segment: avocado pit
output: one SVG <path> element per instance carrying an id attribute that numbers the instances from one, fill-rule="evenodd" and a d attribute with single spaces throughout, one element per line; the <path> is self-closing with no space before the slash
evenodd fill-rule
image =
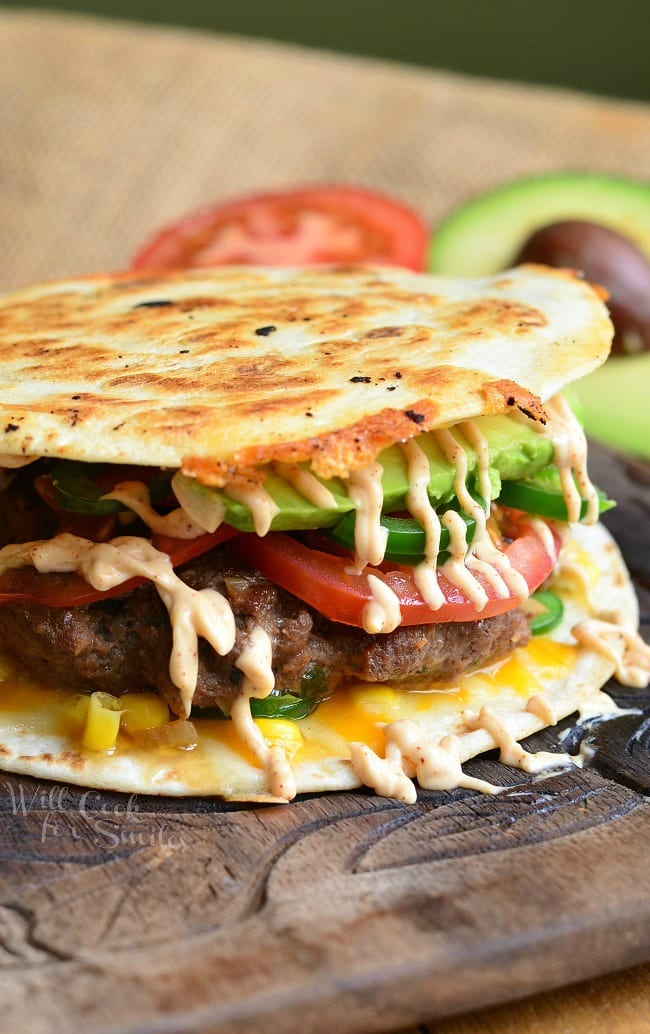
<path id="1" fill-rule="evenodd" d="M 543 227 L 531 235 L 521 248 L 516 259 L 516 263 L 531 262 L 557 267 L 568 267 L 580 269 L 589 281 L 603 285 L 609 292 L 608 306 L 615 330 L 612 350 L 614 354 L 628 355 L 650 350 L 650 260 L 629 239 L 610 228 L 588 220 L 562 220 Z"/>

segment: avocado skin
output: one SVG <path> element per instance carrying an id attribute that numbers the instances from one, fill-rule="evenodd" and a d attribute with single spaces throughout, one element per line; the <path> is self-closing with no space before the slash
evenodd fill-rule
<path id="1" fill-rule="evenodd" d="M 486 436 L 490 454 L 490 474 L 494 498 L 498 495 L 501 480 L 517 480 L 535 473 L 553 461 L 553 447 L 549 441 L 534 430 L 505 416 L 476 418 L 476 427 Z M 273 530 L 298 530 L 330 527 L 339 521 L 342 515 L 354 508 L 341 481 L 337 479 L 323 481 L 336 498 L 336 509 L 322 509 L 312 505 L 274 472 L 268 470 L 264 486 L 280 508 L 271 525 Z M 381 453 L 378 459 L 383 468 L 384 511 L 389 512 L 404 509 L 408 484 L 406 461 L 398 445 L 393 445 Z M 453 498 L 455 470 L 444 457 L 431 433 L 424 433 L 416 440 L 429 458 L 430 468 L 429 496 L 434 504 Z M 253 521 L 249 508 L 218 490 L 205 490 L 215 492 L 226 506 L 225 521 L 242 531 L 253 531 Z M 468 455 L 468 473 L 475 471 L 477 463 L 476 453 L 456 429 L 456 434 Z"/>
<path id="2" fill-rule="evenodd" d="M 480 276 L 494 274 L 513 265 L 522 246 L 534 232 L 549 224 L 568 219 L 585 220 L 608 227 L 629 240 L 650 257 L 650 184 L 622 177 L 576 171 L 549 174 L 511 181 L 489 192 L 474 197 L 452 210 L 441 223 L 433 235 L 429 259 L 429 269 L 432 273 L 459 276 Z"/>

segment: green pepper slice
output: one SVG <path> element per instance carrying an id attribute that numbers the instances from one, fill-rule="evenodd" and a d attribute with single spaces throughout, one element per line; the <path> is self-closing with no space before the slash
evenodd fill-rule
<path id="1" fill-rule="evenodd" d="M 297 720 L 307 717 L 316 707 L 318 700 L 299 697 L 292 694 L 282 694 L 277 696 L 271 695 L 262 699 L 250 698 L 251 712 L 254 717 L 279 718 Z"/>
<path id="2" fill-rule="evenodd" d="M 288 693 L 283 694 L 272 694 L 264 699 L 250 698 L 250 706 L 253 717 L 299 720 L 308 716 L 315 708 L 319 702 L 317 698 L 304 698 Z M 193 708 L 192 717 L 197 719 L 204 718 L 223 720 L 229 720 L 229 716 L 217 707 L 209 708 Z"/>
<path id="3" fill-rule="evenodd" d="M 498 501 L 503 505 L 529 513 L 561 521 L 568 521 L 568 513 L 561 487 L 559 472 L 555 466 L 548 466 L 532 477 L 517 481 L 503 481 Z M 599 500 L 599 512 L 603 512 L 612 508 L 616 504 L 597 489 Z M 580 511 L 580 519 L 585 518 L 587 511 L 587 503 L 583 500 Z"/>
<path id="4" fill-rule="evenodd" d="M 77 513 L 101 516 L 128 510 L 120 501 L 101 498 L 111 490 L 100 486 L 94 478 L 112 469 L 110 465 L 79 462 L 75 461 L 59 461 L 54 466 L 51 477 L 56 500 L 62 508 Z M 170 492 L 171 472 L 162 471 L 151 479 L 149 487 L 152 500 L 164 499 Z"/>
<path id="5" fill-rule="evenodd" d="M 380 522 L 382 527 L 388 531 L 388 536 L 385 559 L 408 565 L 414 565 L 424 560 L 425 532 L 418 522 L 411 518 L 382 514 Z M 331 538 L 350 549 L 354 549 L 355 511 L 349 511 L 336 526 L 327 532 Z M 443 563 L 448 555 L 447 550 L 450 538 L 448 528 L 441 528 L 439 562 Z M 475 531 L 476 523 L 474 519 L 461 512 L 460 514 L 466 526 L 467 541 L 471 542 Z"/>
<path id="6" fill-rule="evenodd" d="M 542 590 L 532 594 L 530 598 L 544 607 L 544 612 L 534 615 L 530 623 L 530 628 L 532 635 L 541 635 L 550 632 L 561 622 L 564 612 L 564 606 L 560 597 L 554 592 L 550 590 Z"/>

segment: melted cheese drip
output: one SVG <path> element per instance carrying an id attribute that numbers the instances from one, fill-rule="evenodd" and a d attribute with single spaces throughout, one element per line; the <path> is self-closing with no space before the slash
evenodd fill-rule
<path id="1" fill-rule="evenodd" d="M 354 564 L 345 569 L 349 574 L 361 574 L 366 565 L 378 566 L 384 558 L 388 536 L 388 532 L 380 523 L 383 504 L 383 491 L 382 482 L 383 468 L 377 461 L 366 467 L 352 473 L 347 482 L 348 495 L 356 507 L 355 530 L 355 553 Z"/>
<path id="2" fill-rule="evenodd" d="M 614 663 L 616 678 L 621 684 L 637 688 L 645 688 L 650 682 L 650 648 L 642 639 L 637 631 L 627 624 L 623 615 L 615 613 L 609 621 L 603 617 L 583 619 L 572 628 L 572 634 L 579 643 Z"/>
<path id="3" fill-rule="evenodd" d="M 597 522 L 599 515 L 599 502 L 598 495 L 589 477 L 587 469 L 587 444 L 583 429 L 563 396 L 559 394 L 544 405 L 549 418 L 541 433 L 550 439 L 554 449 L 554 462 L 559 472 L 569 522 L 574 523 L 580 520 L 581 505 L 583 500 L 587 502 L 587 512 L 584 519 L 584 524 L 592 524 Z"/>
<path id="4" fill-rule="evenodd" d="M 332 493 L 315 475 L 299 466 L 277 461 L 272 465 L 278 475 L 288 482 L 295 490 L 314 506 L 321 509 L 336 509 L 337 505 L 336 499 Z"/>
<path id="5" fill-rule="evenodd" d="M 97 543 L 69 534 L 61 534 L 50 540 L 8 546 L 0 551 L 0 570 L 31 565 L 41 573 L 61 572 L 78 573 L 97 591 L 106 591 L 120 585 L 134 577 L 142 577 L 152 582 L 169 613 L 172 630 L 173 643 L 169 669 L 172 682 L 180 690 L 185 716 L 189 714 L 198 675 L 198 637 L 204 637 L 220 656 L 232 650 L 235 640 L 235 621 L 229 602 L 214 589 L 193 590 L 174 573 L 170 557 L 154 548 L 149 540 L 137 537 L 120 537 L 109 542 Z"/>
<path id="6" fill-rule="evenodd" d="M 541 751 L 534 753 L 527 752 L 509 730 L 501 718 L 488 706 L 483 706 L 478 714 L 471 712 L 463 712 L 462 721 L 469 730 L 483 729 L 489 734 L 500 751 L 499 759 L 502 763 L 522 770 L 529 773 L 538 773 L 542 771 L 575 763 L 572 755 Z"/>
<path id="7" fill-rule="evenodd" d="M 273 519 L 279 512 L 279 508 L 268 492 L 260 485 L 256 483 L 237 484 L 228 483 L 224 490 L 228 496 L 248 507 L 251 512 L 255 533 L 262 538 L 270 530 Z"/>
<path id="8" fill-rule="evenodd" d="M 570 540 L 562 551 L 559 562 L 554 573 L 554 584 L 561 589 L 566 587 L 566 582 L 569 581 L 569 590 L 575 592 L 576 585 L 583 595 L 586 606 L 593 611 L 595 608 L 594 591 L 600 576 L 599 570 L 592 558 L 574 542 Z"/>
<path id="9" fill-rule="evenodd" d="M 149 487 L 141 481 L 131 481 L 117 484 L 110 493 L 104 495 L 102 499 L 119 501 L 140 518 L 143 523 L 155 534 L 165 535 L 181 539 L 193 539 L 203 534 L 205 529 L 191 518 L 182 507 L 177 508 L 164 516 L 157 513 L 151 505 Z"/>
<path id="10" fill-rule="evenodd" d="M 275 680 L 272 668 L 272 645 L 269 635 L 260 627 L 255 626 L 235 663 L 236 667 L 243 672 L 244 677 L 241 690 L 231 707 L 231 718 L 237 733 L 253 752 L 266 771 L 270 793 L 275 797 L 288 801 L 296 795 L 295 779 L 285 751 L 279 745 L 269 746 L 252 716 L 250 708 L 250 698 L 262 699 L 268 696 L 274 688 Z"/>

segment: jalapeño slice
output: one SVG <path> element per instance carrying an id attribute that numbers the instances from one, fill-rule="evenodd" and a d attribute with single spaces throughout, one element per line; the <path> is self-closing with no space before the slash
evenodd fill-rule
<path id="1" fill-rule="evenodd" d="M 317 698 L 303 698 L 290 693 L 272 694 L 264 699 L 250 698 L 251 713 L 254 717 L 299 720 L 308 716 L 315 708 L 319 702 Z M 229 716 L 218 707 L 210 707 L 208 708 L 192 708 L 192 717 L 197 719 L 204 718 L 223 720 L 229 720 Z"/>
<path id="2" fill-rule="evenodd" d="M 561 622 L 564 612 L 564 606 L 560 597 L 554 592 L 550 590 L 542 590 L 532 594 L 530 599 L 541 605 L 545 609 L 541 612 L 534 615 L 530 623 L 530 630 L 533 635 L 541 635 L 550 632 Z"/>
<path id="3" fill-rule="evenodd" d="M 385 559 L 407 565 L 414 565 L 424 560 L 425 533 L 420 524 L 413 518 L 383 514 L 380 523 L 388 532 L 388 536 Z M 327 533 L 336 541 L 354 551 L 355 511 L 350 511 Z M 446 551 L 449 544 L 449 532 L 447 528 L 441 527 L 439 562 L 444 562 L 448 555 Z M 466 526 L 467 541 L 471 542 L 475 531 L 476 523 L 473 518 L 461 512 L 460 514 Z M 451 505 L 449 509 L 456 509 Z"/>
<path id="4" fill-rule="evenodd" d="M 116 500 L 101 498 L 111 491 L 111 486 L 106 484 L 106 476 L 115 473 L 113 484 L 117 484 L 121 480 L 129 480 L 128 476 L 119 477 L 119 467 L 106 464 L 71 461 L 59 461 L 54 466 L 51 477 L 56 500 L 62 508 L 77 513 L 101 516 L 113 514 L 128 509 L 123 504 Z M 152 500 L 160 500 L 166 498 L 170 493 L 171 472 L 161 471 L 147 483 Z"/>
<path id="5" fill-rule="evenodd" d="M 555 466 L 548 466 L 532 477 L 517 481 L 503 481 L 498 501 L 503 505 L 529 513 L 561 521 L 568 521 L 568 513 L 561 487 L 559 472 Z M 613 507 L 615 503 L 607 498 L 600 490 L 596 489 L 599 499 L 599 509 L 601 513 Z M 585 518 L 587 511 L 587 503 L 583 500 L 580 512 L 580 519 Z"/>

